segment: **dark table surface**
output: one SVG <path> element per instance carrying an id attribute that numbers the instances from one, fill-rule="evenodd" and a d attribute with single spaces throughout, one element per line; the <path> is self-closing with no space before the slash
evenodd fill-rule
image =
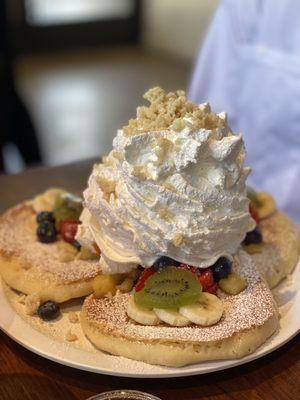
<path id="1" fill-rule="evenodd" d="M 82 371 L 63 366 L 45 359 L 28 351 L 0 332 L 0 400 L 52 400 L 85 399 L 94 394 L 114 389 L 128 388 L 145 391 L 156 395 L 164 400 L 213 399 L 217 400 L 234 399 L 238 400 L 263 399 L 300 399 L 300 334 L 295 338 L 278 350 L 260 359 L 245 365 L 220 372 L 190 377 L 167 379 L 136 379 L 105 376 Z M 62 186 L 73 191 L 81 191 L 84 187 L 93 162 L 86 161 L 61 167 L 36 169 L 12 176 L 0 176 L 0 211 L 24 199 L 29 198 L 50 186 Z"/>

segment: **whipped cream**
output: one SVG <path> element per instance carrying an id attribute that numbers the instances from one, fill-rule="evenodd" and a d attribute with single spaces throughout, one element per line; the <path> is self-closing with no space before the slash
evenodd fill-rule
<path id="1" fill-rule="evenodd" d="M 153 131 L 138 132 L 131 135 L 120 129 L 113 143 L 113 149 L 102 163 L 95 165 L 84 194 L 85 207 L 81 218 L 82 222 L 76 238 L 80 243 L 92 249 L 94 241 L 101 250 L 100 262 L 103 273 L 117 273 L 128 272 L 138 264 L 150 267 L 158 257 L 165 255 L 183 263 L 202 268 L 210 266 L 221 256 L 231 257 L 236 251 L 248 231 L 254 229 L 255 223 L 249 213 L 249 202 L 246 194 L 245 181 L 251 169 L 244 167 L 245 150 L 242 137 L 232 133 L 226 122 L 226 115 L 223 113 L 218 116 L 223 122 L 220 126 L 209 129 L 199 128 L 190 117 L 184 118 L 171 128 Z M 211 112 L 206 104 L 198 107 L 205 112 Z"/>

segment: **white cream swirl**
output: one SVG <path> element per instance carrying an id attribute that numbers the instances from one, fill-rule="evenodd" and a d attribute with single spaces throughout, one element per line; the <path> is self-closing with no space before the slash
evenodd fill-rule
<path id="1" fill-rule="evenodd" d="M 166 255 L 178 261 L 202 268 L 212 265 L 221 256 L 230 256 L 235 253 L 246 233 L 254 228 L 255 224 L 248 211 L 249 203 L 246 195 L 245 182 L 250 169 L 244 167 L 245 150 L 242 137 L 233 134 L 226 125 L 212 130 L 185 127 L 182 131 L 166 130 L 142 133 L 130 136 L 120 130 L 113 143 L 113 150 L 102 164 L 95 165 L 84 194 L 85 208 L 83 219 L 77 238 L 82 243 L 87 244 L 94 240 L 102 251 L 101 264 L 104 273 L 126 272 L 138 264 L 149 266 L 160 256 Z M 224 119 L 224 115 L 218 115 Z"/>

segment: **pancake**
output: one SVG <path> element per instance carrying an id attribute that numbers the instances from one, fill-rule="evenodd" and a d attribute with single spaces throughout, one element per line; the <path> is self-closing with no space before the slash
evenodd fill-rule
<path id="1" fill-rule="evenodd" d="M 157 364 L 178 367 L 207 360 L 240 358 L 253 352 L 273 334 L 278 327 L 277 309 L 270 291 L 258 272 L 250 256 L 242 250 L 235 257 L 234 270 L 247 280 L 248 286 L 244 291 L 235 296 L 227 295 L 219 290 L 218 295 L 221 299 L 225 310 L 222 318 L 217 324 L 207 327 L 192 325 L 184 327 L 173 327 L 163 324 L 152 326 L 141 325 L 128 318 L 126 311 L 130 294 L 119 294 L 111 298 L 105 298 L 97 299 L 93 294 L 86 299 L 81 310 L 81 323 L 83 331 L 89 340 L 98 348 L 109 353 L 152 364 Z"/>
<path id="2" fill-rule="evenodd" d="M 253 244 L 243 247 L 251 256 L 260 272 L 266 280 L 270 288 L 274 287 L 283 279 L 292 272 L 297 263 L 299 258 L 300 240 L 299 229 L 291 219 L 284 213 L 277 211 L 269 217 L 260 221 L 258 225 L 263 237 L 263 242 L 260 244 Z"/>
<path id="3" fill-rule="evenodd" d="M 98 260 L 87 260 L 75 259 L 66 263 L 60 260 L 60 245 L 66 243 L 59 239 L 53 243 L 45 244 L 38 241 L 36 234 L 36 212 L 33 207 L 32 202 L 25 202 L 8 210 L 0 218 L 0 273 L 6 284 L 15 289 L 28 295 L 37 295 L 41 301 L 51 300 L 59 303 L 70 299 L 88 295 L 93 292 L 92 283 L 94 277 L 100 273 L 99 263 Z"/>

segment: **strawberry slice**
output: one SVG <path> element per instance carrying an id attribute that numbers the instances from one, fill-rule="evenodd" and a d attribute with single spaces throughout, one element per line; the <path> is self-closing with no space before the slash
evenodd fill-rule
<path id="1" fill-rule="evenodd" d="M 212 294 L 216 295 L 218 287 L 216 283 L 215 282 L 212 286 L 208 287 L 205 291 Z"/>
<path id="2" fill-rule="evenodd" d="M 202 290 L 205 291 L 206 291 L 215 284 L 212 271 L 210 268 L 205 269 L 199 270 L 198 277 L 198 279 L 202 286 Z"/>
<path id="3" fill-rule="evenodd" d="M 179 268 L 182 268 L 191 272 L 195 274 L 197 277 L 202 286 L 202 290 L 207 292 L 209 287 L 210 288 L 215 284 L 212 271 L 211 268 L 201 269 L 185 264 L 180 264 Z"/>
<path id="4" fill-rule="evenodd" d="M 63 240 L 64 240 L 69 243 L 73 243 L 73 240 L 74 242 L 78 227 L 78 225 L 81 223 L 77 221 L 61 221 L 60 224 L 60 232 L 62 236 Z"/>
<path id="5" fill-rule="evenodd" d="M 140 276 L 138 281 L 135 286 L 135 291 L 138 292 L 144 288 L 146 280 L 157 271 L 155 269 L 154 267 L 150 267 L 145 269 L 144 270 Z"/>
<path id="6" fill-rule="evenodd" d="M 251 216 L 256 222 L 257 225 L 259 222 L 259 216 L 257 212 L 251 207 L 251 204 L 249 207 L 249 211 Z"/>

